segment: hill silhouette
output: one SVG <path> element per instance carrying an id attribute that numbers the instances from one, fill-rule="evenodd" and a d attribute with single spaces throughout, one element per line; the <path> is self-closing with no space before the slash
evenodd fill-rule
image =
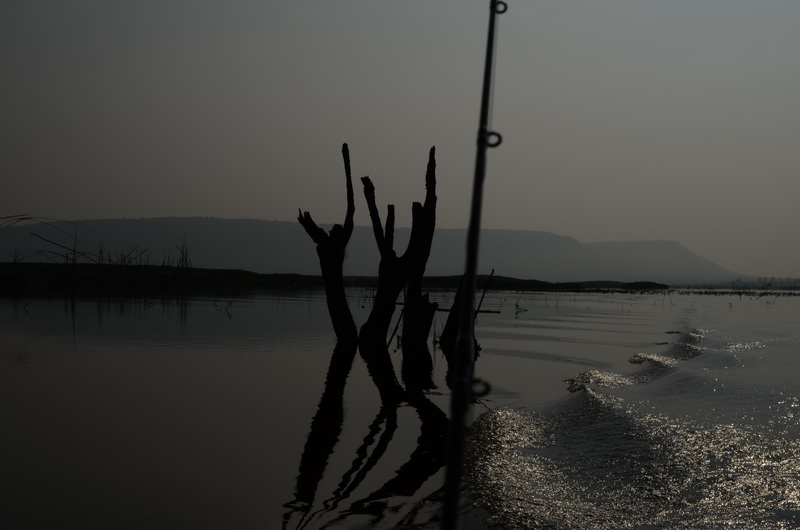
<path id="1" fill-rule="evenodd" d="M 101 245 L 115 255 L 137 249 L 151 265 L 177 259 L 181 242 L 185 240 L 193 265 L 197 267 L 227 269 L 242 269 L 262 273 L 290 273 L 319 275 L 319 268 L 314 246 L 298 223 L 248 219 L 190 218 L 163 218 L 92 220 L 18 225 L 0 231 L 0 262 L 19 258 L 28 261 L 58 260 L 56 254 L 74 246 L 80 251 L 96 254 Z M 557 282 L 600 280 L 630 282 L 647 280 L 670 284 L 731 281 L 742 277 L 692 252 L 674 241 L 646 241 L 582 243 L 573 238 L 540 231 L 504 230 L 482 230 L 479 273 L 488 273 L 492 268 L 501 276 Z M 431 276 L 457 275 L 463 271 L 466 229 L 437 229 L 426 273 Z M 370 227 L 356 227 L 347 250 L 344 275 L 369 276 L 377 274 L 379 257 Z M 402 252 L 408 240 L 410 229 L 397 227 L 395 248 Z"/>

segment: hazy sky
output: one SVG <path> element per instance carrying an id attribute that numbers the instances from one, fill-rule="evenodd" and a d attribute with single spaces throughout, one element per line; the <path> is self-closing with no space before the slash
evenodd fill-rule
<path id="1" fill-rule="evenodd" d="M 0 167 L 4 184 L 0 199 L 0 216 L 21 213 L 62 219 L 175 216 L 209 216 L 294 220 L 298 208 L 309 210 L 318 222 L 341 222 L 344 214 L 344 181 L 340 151 L 342 141 L 350 144 L 354 176 L 371 175 L 381 204 L 395 203 L 400 226 L 410 225 L 411 201 L 424 199 L 424 173 L 428 147 L 437 145 L 439 227 L 467 226 L 489 2 L 468 0 L 166 1 L 3 0 L 0 4 Z M 550 231 L 583 241 L 669 239 L 741 274 L 800 276 L 800 0 L 528 0 L 512 1 L 499 23 L 493 128 L 504 136 L 503 145 L 489 152 L 483 227 Z M 370 222 L 358 184 L 356 224 Z"/>

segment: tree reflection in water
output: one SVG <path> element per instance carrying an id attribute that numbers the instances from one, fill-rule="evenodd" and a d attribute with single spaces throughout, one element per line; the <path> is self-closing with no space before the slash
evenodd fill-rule
<path id="1" fill-rule="evenodd" d="M 344 143 L 342 151 L 345 172 L 347 207 L 344 223 L 326 232 L 315 223 L 309 212 L 299 212 L 298 220 L 317 248 L 329 312 L 337 339 L 323 393 L 302 454 L 294 499 L 285 505 L 284 529 L 295 521 L 295 528 L 324 527 L 355 516 L 368 517 L 373 528 L 399 509 L 390 506 L 392 497 L 412 497 L 430 477 L 444 466 L 444 440 L 448 430 L 448 417 L 423 393 L 433 387 L 432 364 L 427 342 L 436 305 L 422 291 L 422 279 L 430 252 L 436 220 L 436 164 L 434 146 L 429 151 L 425 177 L 425 201 L 412 203 L 412 226 L 406 251 L 399 257 L 394 248 L 394 205 L 388 205 L 385 226 L 378 211 L 375 188 L 369 176 L 361 179 L 380 259 L 376 291 L 368 318 L 358 332 L 347 303 L 342 274 L 346 247 L 353 229 L 354 199 L 349 149 Z M 335 491 L 313 512 L 317 493 L 344 427 L 343 397 L 346 381 L 351 369 L 357 349 L 379 394 L 382 405 Z M 366 496 L 351 500 L 365 480 L 385 458 L 398 427 L 398 409 L 404 405 L 413 406 L 419 420 L 420 434 L 415 448 L 405 463 L 398 467 L 392 478 Z M 398 381 L 386 342 L 400 292 L 405 292 L 404 320 L 403 386 Z M 349 508 L 338 510 L 344 500 L 350 500 Z M 326 515 L 329 521 L 326 525 L 320 519 Z"/>
<path id="2" fill-rule="evenodd" d="M 361 345 L 362 357 L 366 361 L 369 373 L 381 396 L 381 404 L 376 416 L 356 450 L 351 463 L 333 492 L 312 511 L 316 504 L 316 496 L 330 458 L 341 436 L 344 424 L 344 389 L 357 348 L 355 344 L 338 343 L 334 350 L 320 403 L 311 423 L 310 431 L 301 458 L 294 499 L 285 505 L 284 528 L 323 528 L 336 525 L 352 517 L 369 518 L 371 526 L 378 526 L 390 515 L 396 514 L 401 506 L 393 506 L 392 499 L 397 497 L 411 499 L 429 479 L 443 467 L 445 446 L 449 420 L 444 412 L 428 398 L 418 386 L 408 383 L 405 389 L 397 382 L 386 347 L 364 354 L 365 344 Z M 413 407 L 419 422 L 419 434 L 415 448 L 404 463 L 397 468 L 391 478 L 369 494 L 356 499 L 351 498 L 386 455 L 398 426 L 398 411 L 401 406 Z M 339 509 L 346 500 L 350 503 L 346 509 Z M 430 373 L 422 378 L 430 380 Z M 327 522 L 320 521 L 325 515 Z"/>

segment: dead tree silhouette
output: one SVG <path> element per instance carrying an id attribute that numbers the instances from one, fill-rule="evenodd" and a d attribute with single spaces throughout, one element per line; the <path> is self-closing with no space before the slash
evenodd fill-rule
<path id="1" fill-rule="evenodd" d="M 430 386 L 415 380 L 414 376 L 420 373 L 430 374 L 431 362 L 426 342 L 429 335 L 435 307 L 422 292 L 421 282 L 430 253 L 436 221 L 436 177 L 435 146 L 430 149 L 425 179 L 426 195 L 424 203 L 412 203 L 412 224 L 410 238 L 405 252 L 399 257 L 394 248 L 394 205 L 388 205 L 385 226 L 383 226 L 376 203 L 375 189 L 370 177 L 362 177 L 364 193 L 380 258 L 377 288 L 372 309 L 359 334 L 359 349 L 373 376 L 388 398 L 407 398 L 397 394 L 398 386 L 390 360 L 386 341 L 398 298 L 405 287 L 407 293 L 404 317 L 403 342 L 410 346 L 404 348 L 404 379 L 408 384 L 406 390 L 419 390 L 421 386 Z"/>
<path id="2" fill-rule="evenodd" d="M 410 238 L 405 252 L 399 257 L 394 249 L 394 205 L 388 205 L 385 227 L 382 222 L 376 202 L 375 187 L 369 177 L 362 177 L 364 193 L 380 258 L 377 288 L 372 309 L 366 321 L 358 332 L 348 305 L 344 288 L 343 265 L 346 247 L 353 232 L 353 218 L 355 210 L 349 150 L 346 142 L 342 148 L 345 169 L 347 196 L 347 210 L 344 225 L 334 225 L 328 233 L 315 223 L 309 212 L 299 212 L 298 221 L 315 243 L 326 292 L 327 306 L 338 342 L 357 342 L 362 356 L 367 362 L 372 376 L 385 398 L 392 400 L 405 399 L 405 393 L 398 383 L 390 360 L 386 342 L 399 294 L 406 289 L 403 338 L 403 379 L 416 391 L 432 387 L 430 371 L 432 366 L 427 343 L 436 306 L 422 291 L 422 279 L 430 253 L 436 222 L 436 174 L 435 147 L 430 148 L 425 178 L 426 194 L 424 203 L 414 202 L 412 206 L 412 225 Z"/>
<path id="3" fill-rule="evenodd" d="M 353 230 L 353 193 L 348 146 L 344 143 L 343 150 L 347 187 L 347 213 L 344 225 L 336 225 L 327 233 L 316 225 L 308 212 L 299 214 L 298 220 L 316 244 L 326 291 L 328 308 L 337 339 L 325 387 L 301 460 L 294 500 L 285 505 L 284 528 L 298 517 L 297 527 L 302 528 L 331 511 L 354 494 L 357 488 L 386 452 L 396 430 L 399 406 L 406 404 L 417 411 L 420 432 L 416 448 L 398 469 L 394 477 L 369 495 L 354 501 L 348 513 L 368 514 L 386 503 L 391 496 L 410 496 L 445 464 L 444 443 L 449 421 L 446 414 L 427 398 L 424 391 L 433 387 L 432 362 L 427 343 L 436 306 L 422 290 L 422 280 L 430 253 L 436 222 L 436 176 L 435 147 L 430 148 L 425 180 L 426 195 L 423 203 L 413 202 L 411 235 L 405 252 L 399 257 L 394 249 L 394 206 L 389 204 L 384 227 L 378 212 L 374 185 L 369 177 L 361 178 L 380 259 L 377 286 L 370 314 L 358 333 L 345 295 L 342 265 L 346 247 Z M 380 409 L 341 484 L 317 511 L 312 511 L 319 485 L 344 425 L 343 392 L 356 346 L 380 395 Z M 390 355 L 387 337 L 399 295 L 405 290 L 402 384 L 398 381 Z"/>
<path id="4" fill-rule="evenodd" d="M 393 247 L 394 239 L 394 205 L 388 205 L 385 228 L 382 224 L 376 203 L 375 189 L 370 177 L 362 177 L 362 181 L 375 239 L 380 255 L 378 282 L 373 308 L 359 335 L 360 342 L 374 343 L 385 342 L 395 309 L 396 302 L 400 294 L 410 281 L 415 303 L 421 296 L 421 281 L 430 252 L 435 226 L 436 214 L 436 202 L 435 147 L 431 147 L 425 180 L 426 186 L 426 195 L 424 204 L 416 202 L 412 204 L 412 225 L 409 243 L 403 255 L 398 257 Z M 419 308 L 413 304 L 406 310 L 411 313 Z M 429 326 L 424 335 L 427 337 Z"/>
<path id="5" fill-rule="evenodd" d="M 357 329 L 347 302 L 343 277 L 343 263 L 345 255 L 345 250 L 353 231 L 354 226 L 353 221 L 355 206 L 348 144 L 344 143 L 342 149 L 346 180 L 347 207 L 344 225 L 335 224 L 327 233 L 314 222 L 309 212 L 299 211 L 298 220 L 308 234 L 315 243 L 326 293 L 327 306 L 338 342 L 352 344 L 357 344 Z"/>

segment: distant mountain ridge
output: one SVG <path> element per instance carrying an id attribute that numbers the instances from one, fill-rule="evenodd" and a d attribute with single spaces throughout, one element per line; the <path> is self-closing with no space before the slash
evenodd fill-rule
<path id="1" fill-rule="evenodd" d="M 14 226 L 0 232 L 0 261 L 11 261 L 14 256 L 42 262 L 46 257 L 41 251 L 64 252 L 55 243 L 72 249 L 77 234 L 78 250 L 96 254 L 101 244 L 115 255 L 135 249 L 147 249 L 150 263 L 159 264 L 166 258 L 176 259 L 181 241 L 185 238 L 193 265 L 198 267 L 249 270 L 262 273 L 293 273 L 317 275 L 319 271 L 314 245 L 298 223 L 248 219 L 190 218 L 164 218 L 93 220 Z M 645 280 L 671 284 L 732 281 L 742 277 L 692 252 L 674 241 L 645 241 L 582 243 L 573 238 L 540 231 L 482 230 L 480 250 L 479 273 L 488 273 L 493 267 L 498 275 L 555 282 L 605 280 L 629 282 Z M 432 276 L 459 274 L 463 272 L 466 229 L 437 229 L 426 273 Z M 372 276 L 377 274 L 379 256 L 370 227 L 356 227 L 347 250 L 345 275 Z M 400 255 L 404 251 L 410 232 L 410 228 L 397 228 L 395 236 L 395 247 Z M 32 233 L 53 242 L 48 243 Z"/>

